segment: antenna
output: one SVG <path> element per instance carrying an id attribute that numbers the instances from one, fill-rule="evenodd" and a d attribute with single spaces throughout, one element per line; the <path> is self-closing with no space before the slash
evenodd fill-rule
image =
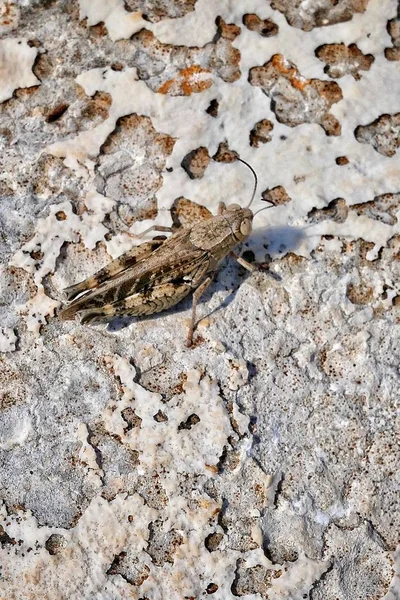
<path id="1" fill-rule="evenodd" d="M 258 214 L 263 211 L 267 209 L 273 208 L 276 206 L 272 203 L 268 206 L 266 206 L 261 208 L 257 211 L 255 212 L 253 216 L 255 217 Z"/>
<path id="2" fill-rule="evenodd" d="M 254 187 L 251 199 L 249 203 L 245 208 L 249 208 L 253 201 L 256 193 L 258 182 L 257 174 L 250 164 L 249 164 L 241 158 L 237 157 L 237 160 L 241 162 L 247 166 L 251 171 L 254 177 L 255 181 Z"/>

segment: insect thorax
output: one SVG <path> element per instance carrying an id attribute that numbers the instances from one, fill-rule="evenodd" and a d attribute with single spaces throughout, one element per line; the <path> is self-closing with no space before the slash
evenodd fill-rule
<path id="1" fill-rule="evenodd" d="M 214 257 L 218 261 L 225 257 L 235 246 L 245 240 L 250 235 L 251 229 L 252 212 L 248 209 L 239 209 L 235 210 L 227 210 L 221 215 L 214 217 L 194 226 L 190 234 L 190 240 L 196 247 L 210 252 Z M 245 235 L 240 231 L 246 221 L 248 231 Z"/>

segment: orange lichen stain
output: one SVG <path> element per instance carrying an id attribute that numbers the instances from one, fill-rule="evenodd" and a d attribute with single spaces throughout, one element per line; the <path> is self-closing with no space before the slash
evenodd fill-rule
<path id="1" fill-rule="evenodd" d="M 290 65 L 281 54 L 275 54 L 272 58 L 272 63 L 275 68 L 289 79 L 293 87 L 302 91 L 306 86 L 310 84 L 310 80 L 303 78 L 300 74 L 296 67 Z"/>
<path id="2" fill-rule="evenodd" d="M 198 501 L 198 505 L 207 510 L 209 510 L 214 509 L 212 514 L 215 514 L 215 503 L 213 500 L 209 500 L 205 498 L 200 498 Z M 220 509 L 218 507 L 217 511 L 218 513 Z"/>
<path id="3" fill-rule="evenodd" d="M 143 14 L 141 11 L 138 11 L 130 13 L 129 17 L 128 17 L 133 23 L 142 21 L 143 19 Z"/>
<path id="4" fill-rule="evenodd" d="M 213 465 L 205 464 L 205 468 L 215 474 L 218 474 L 218 467 L 215 465 Z"/>
<path id="5" fill-rule="evenodd" d="M 210 71 L 197 65 L 192 65 L 192 66 L 182 69 L 176 77 L 163 83 L 158 90 L 158 93 L 165 94 L 190 96 L 193 93 L 199 93 L 209 88 L 213 83 Z"/>
<path id="6" fill-rule="evenodd" d="M 18 17 L 17 9 L 12 2 L 5 0 L 0 7 L 0 26 L 7 26 L 12 25 L 17 23 Z"/>
<path id="7" fill-rule="evenodd" d="M 174 79 L 170 79 L 172 80 L 167 80 L 167 81 L 163 83 L 157 91 L 159 93 L 164 94 L 168 94 L 168 93 L 175 81 Z"/>
<path id="8" fill-rule="evenodd" d="M 4 17 L 9 17 L 11 14 L 11 3 L 9 2 L 5 2 L 3 6 L 2 13 L 2 17 L 4 14 Z M 8 24 L 11 22 L 3 20 L 5 21 L 3 21 L 4 24 Z"/>

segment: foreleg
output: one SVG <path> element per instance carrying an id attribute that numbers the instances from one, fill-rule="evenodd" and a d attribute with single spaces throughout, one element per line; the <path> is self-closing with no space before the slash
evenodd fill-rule
<path id="1" fill-rule="evenodd" d="M 236 254 L 235 252 L 231 251 L 229 255 L 235 258 L 238 263 L 246 269 L 251 272 L 257 271 L 259 267 L 255 264 L 249 262 L 244 259 Z"/>
<path id="2" fill-rule="evenodd" d="M 175 231 L 172 227 L 167 226 L 163 226 L 155 224 L 151 226 L 139 234 L 133 234 L 133 237 L 137 238 L 141 238 L 152 231 L 164 232 L 168 232 L 171 233 Z"/>
<path id="3" fill-rule="evenodd" d="M 196 310 L 198 301 L 203 293 L 204 293 L 209 286 L 212 281 L 213 277 L 209 275 L 197 288 L 193 293 L 192 308 L 191 320 L 187 337 L 186 346 L 189 347 L 192 345 L 193 338 L 193 334 L 196 322 Z"/>

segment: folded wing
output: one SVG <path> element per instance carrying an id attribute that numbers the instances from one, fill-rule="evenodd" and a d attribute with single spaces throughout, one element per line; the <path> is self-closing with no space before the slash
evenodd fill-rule
<path id="1" fill-rule="evenodd" d="M 203 271 L 209 261 L 209 256 L 207 252 L 194 246 L 189 240 L 190 228 L 176 233 L 150 252 L 148 246 L 143 255 L 132 260 L 128 268 L 119 270 L 124 263 L 125 254 L 97 273 L 80 284 L 66 288 L 70 298 L 82 293 L 61 312 L 60 319 L 65 320 L 73 319 L 79 311 L 113 305 L 120 302 L 138 292 L 148 292 L 153 288 L 165 282 L 179 284 L 183 283 L 190 284 L 200 269 Z M 107 272 L 110 272 L 110 266 L 112 271 L 106 279 Z"/>

